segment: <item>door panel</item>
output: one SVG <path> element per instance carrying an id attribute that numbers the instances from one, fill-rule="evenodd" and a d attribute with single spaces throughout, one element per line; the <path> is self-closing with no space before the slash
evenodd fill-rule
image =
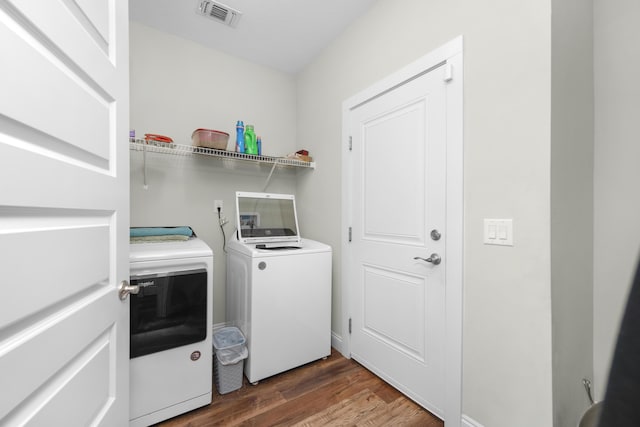
<path id="1" fill-rule="evenodd" d="M 353 287 L 351 351 L 352 357 L 376 373 L 436 415 L 443 417 L 445 398 L 444 384 L 445 372 L 444 354 L 445 336 L 445 258 L 439 266 L 414 257 L 427 259 L 432 253 L 445 254 L 447 236 L 435 241 L 428 235 L 432 229 L 444 230 L 446 226 L 445 192 L 446 188 L 446 95 L 441 70 L 436 68 L 360 105 L 352 111 L 350 123 L 353 143 L 353 240 L 351 247 L 354 264 L 352 268 Z"/>
<path id="2" fill-rule="evenodd" d="M 115 379 L 113 369 L 109 366 L 110 360 L 97 358 L 101 352 L 111 353 L 115 351 L 113 340 L 116 333 L 113 322 L 107 314 L 113 296 L 111 290 L 102 288 L 99 292 L 94 292 L 72 304 L 65 305 L 64 310 L 39 311 L 36 320 L 23 322 L 17 326 L 28 325 L 13 334 L 13 346 L 5 348 L 5 352 L 0 359 L 0 370 L 8 384 L 12 384 L 11 391 L 0 403 L 0 419 L 10 425 L 18 425 L 36 414 L 43 404 L 51 409 L 57 393 L 68 393 L 65 388 L 72 386 L 77 377 L 85 375 L 84 369 L 95 363 L 99 363 L 98 375 L 94 375 L 92 388 L 75 395 L 83 405 L 98 402 L 103 406 L 107 404 L 113 392 L 108 384 Z M 75 406 L 58 407 L 64 417 Z M 95 395 L 102 389 L 112 392 L 99 398 Z M 89 419 L 80 419 L 88 424 Z"/>
<path id="3" fill-rule="evenodd" d="M 0 250 L 4 284 L 0 307 L 0 374 L 5 392 L 0 400 L 0 425 L 128 425 L 128 303 L 119 300 L 117 289 L 120 281 L 128 279 L 129 178 L 128 143 L 128 3 L 120 0 L 101 2 L 57 0 L 42 2 L 12 0 L 0 2 L 0 54 L 4 59 L 0 72 L 0 180 Z"/>
<path id="4" fill-rule="evenodd" d="M 421 361 L 425 359 L 425 350 L 424 329 L 425 325 L 424 312 L 424 297 L 425 281 L 423 277 L 407 274 L 401 271 L 393 271 L 370 266 L 364 265 L 364 279 L 363 283 L 364 297 L 363 332 L 392 347 L 397 351 Z M 394 321 L 389 323 L 389 313 L 394 313 Z M 385 306 L 385 311 L 379 308 Z"/>
<path id="5" fill-rule="evenodd" d="M 425 99 L 417 102 L 392 109 L 362 124 L 362 134 L 365 142 L 362 146 L 363 164 L 367 166 L 363 170 L 362 186 L 364 207 L 363 212 L 364 223 L 363 238 L 372 241 L 380 241 L 424 245 L 424 171 L 421 166 L 424 155 L 424 146 L 416 142 L 424 140 Z M 407 197 L 403 189 L 411 188 L 415 197 Z M 389 220 L 398 217 L 401 212 L 402 221 Z"/>
<path id="6" fill-rule="evenodd" d="M 36 16 L 24 16 L 18 8 L 8 4 L 4 11 L 12 15 L 4 15 L 5 25 L 0 25 L 0 38 L 3 53 L 8 51 L 11 56 L 4 62 L 0 90 L 4 95 L 0 103 L 4 123 L 16 139 L 11 141 L 18 146 L 30 148 L 31 152 L 68 157 L 67 161 L 85 163 L 109 171 L 109 155 L 114 152 L 111 146 L 115 141 L 113 133 L 116 128 L 113 122 L 116 117 L 111 110 L 115 107 L 113 85 L 114 73 L 97 72 L 103 67 L 114 70 L 114 66 L 108 57 L 95 48 L 81 25 L 73 23 L 65 8 L 55 2 L 46 2 L 46 9 L 53 9 L 50 16 L 42 16 L 41 4 L 33 2 L 15 2 L 26 12 L 35 9 Z M 82 57 L 84 52 L 96 62 L 88 61 Z M 43 26 L 37 29 L 28 19 Z M 55 28 L 64 24 L 63 31 Z M 41 33 L 46 29 L 50 29 L 51 33 Z M 59 46 L 68 47 L 64 52 Z"/>
<path id="7" fill-rule="evenodd" d="M 0 244 L 0 251 L 3 255 L 3 261 L 12 267 L 5 278 L 7 283 L 16 284 L 3 289 L 3 297 L 10 301 L 20 301 L 20 304 L 12 304 L 0 313 L 0 329 L 18 321 L 22 321 L 36 313 L 81 293 L 89 286 L 94 286 L 107 283 L 109 275 L 109 228 L 108 223 L 80 226 L 76 224 L 63 227 L 59 224 L 54 228 L 51 217 L 39 222 L 32 221 L 27 230 L 5 229 Z M 34 294 L 25 293 L 24 283 L 40 283 L 44 285 Z M 68 259 L 84 259 L 83 263 L 70 269 L 68 265 Z M 49 268 L 34 268 L 34 260 L 46 260 Z M 13 215 L 14 225 L 22 212 L 14 210 Z M 68 250 L 61 251 L 61 241 L 68 245 Z M 86 244 L 87 241 L 95 242 L 89 248 Z M 3 221 L 6 227 L 7 215 Z M 49 211 L 42 215 L 54 213 Z"/>
<path id="8" fill-rule="evenodd" d="M 83 420 L 92 420 L 100 413 L 109 408 L 112 391 L 109 387 L 110 380 L 109 375 L 110 371 L 109 366 L 110 354 L 113 350 L 109 344 L 109 334 L 104 334 L 91 346 L 77 356 L 69 365 L 65 372 L 60 373 L 46 388 L 50 388 L 51 400 L 47 399 L 45 406 L 38 410 L 33 412 L 34 416 L 29 422 L 34 425 L 68 426 L 73 424 L 70 420 L 68 409 L 73 407 L 73 419 L 77 421 L 78 426 L 86 425 Z M 83 405 L 77 405 L 77 396 L 83 396 Z"/>

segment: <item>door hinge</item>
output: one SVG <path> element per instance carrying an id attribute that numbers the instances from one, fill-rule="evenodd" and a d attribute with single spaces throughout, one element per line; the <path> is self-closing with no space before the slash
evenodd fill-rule
<path id="1" fill-rule="evenodd" d="M 349 136 L 349 146 L 348 144 L 349 151 L 352 151 L 352 136 Z"/>
<path id="2" fill-rule="evenodd" d="M 349 318 L 348 323 L 348 333 L 351 334 L 352 332 L 352 320 L 353 319 Z"/>
<path id="3" fill-rule="evenodd" d="M 453 78 L 453 68 L 451 64 L 450 63 L 446 63 L 444 66 L 444 74 L 443 78 L 444 82 L 450 82 Z"/>
<path id="4" fill-rule="evenodd" d="M 349 227 L 348 232 L 348 242 L 351 242 L 352 240 L 352 227 Z"/>

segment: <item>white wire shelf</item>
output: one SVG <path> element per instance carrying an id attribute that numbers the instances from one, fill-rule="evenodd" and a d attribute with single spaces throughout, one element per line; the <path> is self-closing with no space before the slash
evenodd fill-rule
<path id="1" fill-rule="evenodd" d="M 283 157 L 263 156 L 239 153 L 231 151 L 219 150 L 202 147 L 197 147 L 189 145 L 158 143 L 152 143 L 148 144 L 144 139 L 136 139 L 130 142 L 130 150 L 135 151 L 141 151 L 175 155 L 188 156 L 198 154 L 217 158 L 234 160 L 278 166 L 283 166 L 315 169 L 315 162 L 307 162 L 300 160 Z"/>

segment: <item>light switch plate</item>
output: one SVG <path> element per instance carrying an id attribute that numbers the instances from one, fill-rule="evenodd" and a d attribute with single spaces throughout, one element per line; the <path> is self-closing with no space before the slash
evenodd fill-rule
<path id="1" fill-rule="evenodd" d="M 484 244 L 492 245 L 513 246 L 513 219 L 484 219 Z"/>

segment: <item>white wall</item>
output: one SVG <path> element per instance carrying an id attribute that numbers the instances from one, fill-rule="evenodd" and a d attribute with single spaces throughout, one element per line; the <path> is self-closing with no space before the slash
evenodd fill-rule
<path id="1" fill-rule="evenodd" d="M 552 6 L 552 80 L 551 173 L 551 263 L 553 340 L 553 378 L 554 426 L 575 427 L 590 403 L 582 387 L 582 378 L 592 379 L 593 365 L 592 349 L 593 343 L 593 273 L 591 268 L 593 252 L 593 119 L 593 10 L 591 2 L 582 0 L 555 0 Z"/>
<path id="2" fill-rule="evenodd" d="M 310 234 L 320 236 L 334 247 L 334 290 L 333 331 L 341 332 L 340 238 L 343 226 L 340 222 L 341 194 L 340 158 L 342 101 L 460 34 L 464 35 L 465 249 L 463 407 L 464 413 L 485 426 L 539 426 L 552 424 L 551 366 L 550 223 L 550 2 L 498 0 L 489 2 L 430 0 L 381 0 L 320 55 L 298 78 L 298 128 L 306 144 L 319 160 L 317 170 L 299 182 L 298 198 L 315 219 L 308 224 Z M 515 244 L 513 248 L 482 245 L 482 218 L 514 218 Z M 402 150 L 402 141 L 390 141 L 389 150 Z"/>
<path id="3" fill-rule="evenodd" d="M 263 137 L 263 154 L 281 156 L 295 151 L 295 85 L 291 76 L 235 58 L 133 22 L 130 29 L 131 71 L 131 126 L 141 138 L 146 132 L 171 136 L 176 143 L 191 145 L 191 133 L 198 128 L 217 129 L 231 134 L 230 147 L 235 140 L 235 122 L 242 119 L 247 124 L 254 124 L 257 133 Z M 235 191 L 262 191 L 271 167 L 222 160 L 200 156 L 190 157 L 147 154 L 147 190 L 143 186 L 143 152 L 131 152 L 131 226 L 191 225 L 197 233 L 214 250 L 214 323 L 225 322 L 225 277 L 223 241 L 214 208 L 214 200 L 223 200 L 225 215 L 231 222 L 225 227 L 228 239 L 234 229 Z M 278 168 L 267 191 L 293 193 L 297 176 L 313 172 Z"/>
<path id="4" fill-rule="evenodd" d="M 640 139 L 640 78 L 640 57 L 638 46 L 640 35 L 640 3 L 635 0 L 594 0 L 595 120 L 595 163 L 594 256 L 594 366 L 596 396 L 600 399 L 604 396 L 611 358 L 622 313 L 635 269 L 640 247 L 640 198 L 638 188 L 640 181 Z"/>

